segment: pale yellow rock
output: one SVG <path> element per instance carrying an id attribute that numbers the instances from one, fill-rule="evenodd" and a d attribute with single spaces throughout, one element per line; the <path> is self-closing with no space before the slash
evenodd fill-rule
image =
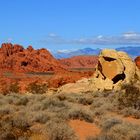
<path id="1" fill-rule="evenodd" d="M 106 49 L 102 51 L 101 52 L 99 56 L 99 62 L 97 66 L 96 65 L 96 70 L 94 74 L 95 75 L 88 79 L 83 79 L 78 81 L 78 82 L 72 84 L 68 84 L 63 86 L 60 88 L 59 87 L 58 93 L 82 93 L 91 91 L 95 91 L 114 90 L 119 90 L 121 89 L 121 85 L 127 83 L 131 83 L 131 81 L 136 80 L 136 79 L 140 81 L 140 72 L 136 65 L 130 57 L 124 52 L 119 52 L 115 50 L 110 49 Z"/>
<path id="2" fill-rule="evenodd" d="M 101 51 L 99 57 L 108 57 L 117 59 L 118 57 L 117 51 L 113 49 L 105 49 Z"/>
<path id="3" fill-rule="evenodd" d="M 66 93 L 64 94 L 71 93 L 77 93 L 88 92 L 89 90 L 89 85 L 90 83 L 88 79 L 84 78 L 85 79 L 80 80 L 75 83 L 70 83 L 63 86 L 59 88 L 57 93 Z"/>

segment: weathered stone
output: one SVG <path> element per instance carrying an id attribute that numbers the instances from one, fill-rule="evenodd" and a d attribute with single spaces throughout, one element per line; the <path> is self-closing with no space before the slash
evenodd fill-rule
<path id="1" fill-rule="evenodd" d="M 127 54 L 128 53 L 122 52 L 118 52 L 115 50 L 110 49 L 106 49 L 102 51 L 99 56 L 99 61 L 98 65 L 96 69 L 96 73 L 94 78 L 97 78 L 97 81 L 103 81 L 102 82 L 102 83 L 100 82 L 100 86 L 104 89 L 111 90 L 109 89 L 116 89 L 118 88 L 120 84 L 127 83 L 131 82 L 139 72 L 135 64 L 132 60 Z M 95 86 L 98 82 L 95 82 L 94 84 Z M 111 87 L 112 84 L 112 88 Z M 107 79 L 109 80 L 106 80 Z M 108 85 L 110 86 L 107 86 Z"/>
<path id="2" fill-rule="evenodd" d="M 139 79 L 140 81 L 140 72 L 137 67 L 136 65 L 128 55 L 124 52 L 118 52 L 115 50 L 110 49 L 106 49 L 102 51 L 99 56 L 99 61 L 97 67 L 96 65 L 96 70 L 93 77 L 92 77 L 86 81 L 85 79 L 84 82 L 80 81 L 79 81 L 74 84 L 69 85 L 65 85 L 61 88 L 61 92 L 64 91 L 66 91 L 65 92 L 70 90 L 71 92 L 76 91 L 77 92 L 81 90 L 83 91 L 81 92 L 92 91 L 96 91 L 113 90 L 118 90 L 120 89 L 122 84 L 129 83 L 135 79 Z M 77 89 L 81 89 L 80 90 L 75 90 Z"/>

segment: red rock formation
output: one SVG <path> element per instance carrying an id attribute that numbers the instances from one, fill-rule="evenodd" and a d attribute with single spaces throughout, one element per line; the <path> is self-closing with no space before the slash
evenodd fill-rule
<path id="1" fill-rule="evenodd" d="M 30 46 L 26 49 L 22 48 L 24 47 L 20 45 L 14 45 L 10 43 L 5 43 L 1 45 L 0 52 L 0 91 L 5 87 L 4 89 L 8 87 L 12 82 L 18 81 L 21 91 L 24 91 L 28 85 L 28 84 L 37 80 L 39 82 L 47 82 L 50 88 L 51 87 L 58 87 L 67 83 L 70 83 L 75 82 L 83 77 L 87 77 L 91 76 L 94 72 L 71 72 L 66 69 L 66 65 L 62 65 L 59 60 L 57 60 L 52 56 L 48 50 L 44 49 L 34 50 L 32 46 Z M 46 75 L 42 76 L 43 75 L 34 75 L 34 76 L 26 74 L 26 73 L 31 72 L 50 72 L 50 71 L 54 73 L 54 74 L 50 76 Z M 90 61 L 85 60 L 86 64 L 91 65 L 94 67 L 94 60 L 92 61 L 88 60 Z M 78 57 L 80 62 L 80 60 L 82 60 L 82 64 L 83 63 L 85 58 L 81 59 Z M 70 66 L 72 67 L 76 65 L 76 64 L 72 65 Z M 82 65 L 78 65 L 78 67 L 80 66 Z M 9 74 L 6 72 L 10 72 Z"/>
<path id="2" fill-rule="evenodd" d="M 0 69 L 7 71 L 26 72 L 44 72 L 53 71 L 55 72 L 60 71 L 64 71 L 64 69 L 56 59 L 52 56 L 48 50 L 44 49 L 34 50 L 31 45 L 26 49 L 25 49 L 20 45 L 13 45 L 10 43 L 3 43 L 0 49 Z"/>
<path id="3" fill-rule="evenodd" d="M 135 62 L 138 68 L 140 69 L 140 56 L 139 56 L 135 58 Z"/>
<path id="4" fill-rule="evenodd" d="M 66 68 L 95 68 L 96 64 L 97 66 L 98 61 L 98 57 L 96 56 L 75 56 L 71 58 L 61 59 L 59 60 L 62 65 Z"/>

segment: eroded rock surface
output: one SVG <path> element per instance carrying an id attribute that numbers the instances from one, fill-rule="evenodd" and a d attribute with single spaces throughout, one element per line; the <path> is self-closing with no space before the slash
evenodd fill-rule
<path id="1" fill-rule="evenodd" d="M 56 72 L 61 71 L 65 71 L 63 67 L 61 65 L 58 60 L 54 58 L 48 50 L 44 49 L 42 49 L 34 50 L 32 46 L 30 46 L 26 49 L 24 49 L 24 47 L 20 45 L 14 44 L 16 45 L 14 45 L 10 43 L 4 43 L 1 45 L 0 52 L 0 69 L 5 70 L 3 71 L 21 72 L 46 72 L 51 71 Z"/>
<path id="2" fill-rule="evenodd" d="M 82 80 L 77 82 L 74 86 L 74 84 L 69 85 L 69 84 L 62 87 L 60 89 L 61 92 L 65 91 L 74 92 L 73 87 L 77 89 L 79 85 L 79 92 L 81 92 L 80 84 L 78 83 L 82 83 L 82 92 L 93 91 L 114 90 L 119 90 L 122 84 L 127 83 L 129 83 L 135 79 L 140 80 L 140 72 L 137 67 L 136 65 L 130 57 L 124 52 L 117 52 L 116 50 L 108 49 L 104 49 L 106 50 L 102 50 L 99 56 L 99 60 L 97 66 L 96 65 L 96 70 L 93 76 L 87 80 L 82 81 Z M 77 90 L 76 92 L 78 92 Z"/>

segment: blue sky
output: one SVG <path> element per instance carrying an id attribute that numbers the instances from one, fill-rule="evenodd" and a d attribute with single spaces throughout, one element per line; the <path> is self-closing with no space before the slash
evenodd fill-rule
<path id="1" fill-rule="evenodd" d="M 40 48 L 44 47 L 52 50 L 73 49 L 89 47 L 95 48 L 100 47 L 102 48 L 107 47 L 111 47 L 133 45 L 140 45 L 140 0 L 0 0 L 0 43 L 4 42 L 8 42 L 17 43 L 27 47 L 29 44 L 36 48 Z"/>

